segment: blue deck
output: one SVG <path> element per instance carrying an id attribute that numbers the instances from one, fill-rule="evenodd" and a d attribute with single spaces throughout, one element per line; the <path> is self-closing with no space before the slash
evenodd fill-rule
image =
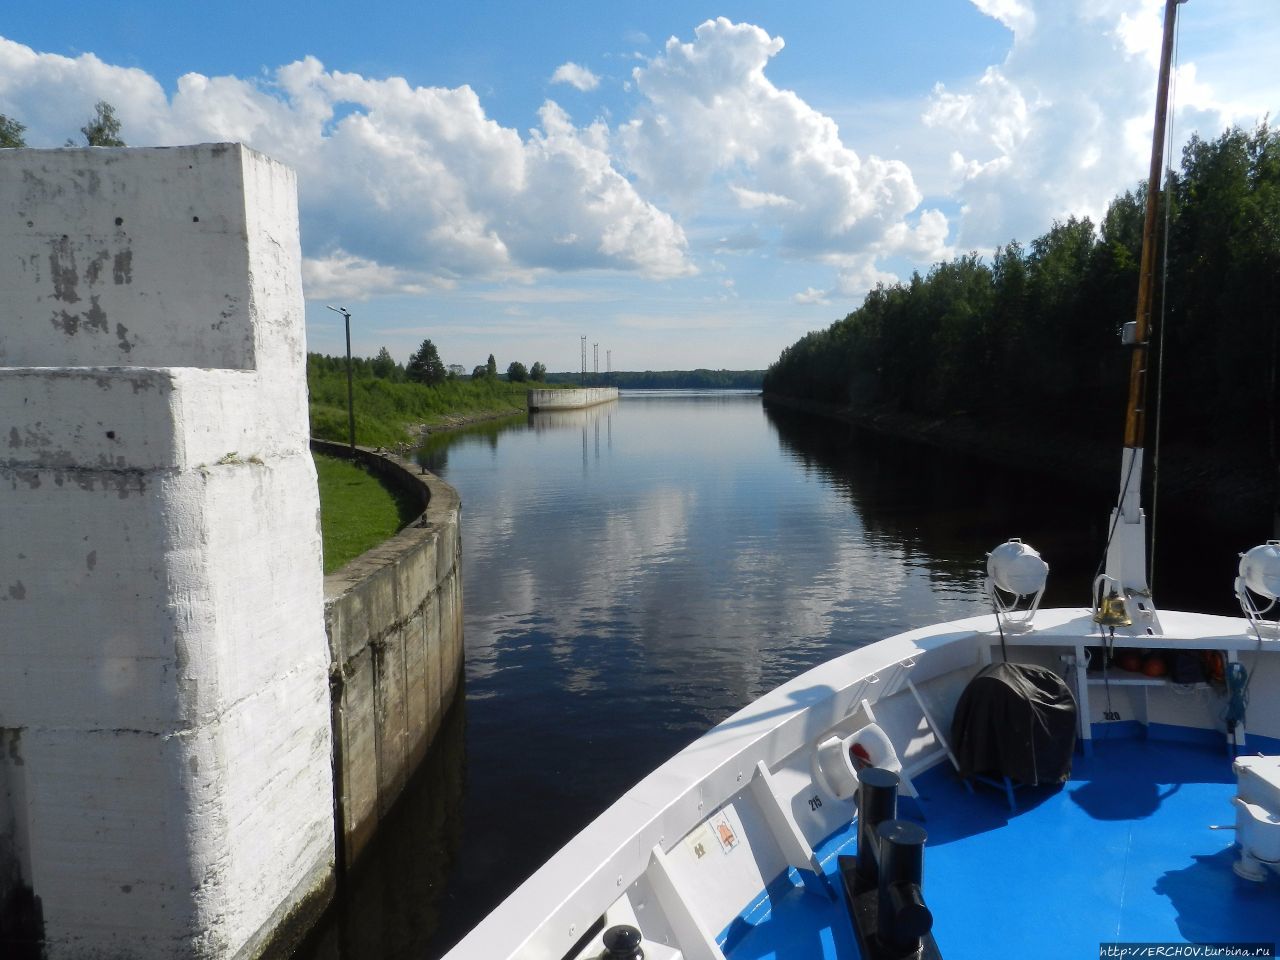
<path id="1" fill-rule="evenodd" d="M 1003 791 L 980 786 L 970 795 L 948 767 L 937 767 L 916 781 L 921 819 L 929 834 L 925 855 L 925 892 L 935 918 L 934 936 L 945 960 L 1006 956 L 1096 958 L 1100 942 L 1275 942 L 1280 939 L 1280 878 L 1270 875 L 1261 885 L 1244 881 L 1232 873 L 1234 832 L 1209 829 L 1212 824 L 1233 824 L 1235 780 L 1224 748 L 1137 739 L 1095 742 L 1093 757 L 1076 757 L 1071 780 L 1061 788 L 1027 788 L 1017 791 L 1018 811 L 1010 812 Z M 812 960 L 857 957 L 857 950 L 843 902 L 830 902 L 784 879 L 725 932 L 727 960 Z M 835 854 L 854 852 L 851 831 L 831 837 L 818 853 L 835 884 Z M 912 815 L 912 801 L 904 801 L 901 815 Z"/>

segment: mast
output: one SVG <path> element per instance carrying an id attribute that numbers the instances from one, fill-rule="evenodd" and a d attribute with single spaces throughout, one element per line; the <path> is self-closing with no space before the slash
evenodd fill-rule
<path id="1" fill-rule="evenodd" d="M 1106 575 L 1118 582 L 1126 595 L 1148 595 L 1145 516 L 1140 499 L 1145 435 L 1147 378 L 1152 305 L 1154 298 L 1156 251 L 1155 233 L 1160 199 L 1173 44 L 1178 5 L 1186 0 L 1166 0 L 1150 165 L 1147 187 L 1138 294 L 1134 328 L 1121 472 L 1120 498 L 1112 517 L 1106 562 Z"/>

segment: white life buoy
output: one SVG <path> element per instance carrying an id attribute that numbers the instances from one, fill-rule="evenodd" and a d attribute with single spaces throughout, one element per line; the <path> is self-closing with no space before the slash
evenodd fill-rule
<path id="1" fill-rule="evenodd" d="M 818 744 L 814 756 L 815 773 L 819 775 L 831 794 L 839 799 L 850 799 L 856 794 L 859 781 L 858 774 L 859 770 L 874 766 L 900 774 L 902 767 L 891 742 L 878 724 L 870 723 L 853 734 L 843 738 L 832 736 Z"/>
<path id="2" fill-rule="evenodd" d="M 844 741 L 850 760 L 855 772 L 870 766 L 888 770 L 894 773 L 900 773 L 902 769 L 901 763 L 892 744 L 887 735 L 876 723 L 870 723 Z"/>

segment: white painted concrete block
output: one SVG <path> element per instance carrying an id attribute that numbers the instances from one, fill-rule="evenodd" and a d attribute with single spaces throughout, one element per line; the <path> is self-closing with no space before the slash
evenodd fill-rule
<path id="1" fill-rule="evenodd" d="M 0 454 L 0 730 L 20 731 L 21 791 L 6 785 L 4 798 L 31 886 L 42 907 L 49 960 L 84 955 L 135 957 L 232 956 L 332 870 L 333 837 L 328 678 L 315 476 L 307 445 L 305 358 L 295 184 L 290 170 L 237 144 L 168 149 L 0 152 Z"/>

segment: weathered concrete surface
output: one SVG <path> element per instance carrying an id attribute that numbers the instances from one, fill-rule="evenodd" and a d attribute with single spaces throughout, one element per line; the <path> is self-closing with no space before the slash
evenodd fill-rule
<path id="1" fill-rule="evenodd" d="M 331 686 L 340 844 L 344 862 L 350 865 L 368 844 L 380 820 L 386 817 L 436 736 L 459 685 L 464 660 L 461 575 L 460 500 L 455 490 L 433 475 L 417 471 L 401 459 L 357 447 L 357 458 L 380 474 L 389 483 L 412 494 L 424 507 L 421 517 L 398 534 L 325 578 L 325 619 L 332 659 Z M 313 450 L 335 456 L 350 456 L 347 445 L 312 440 Z"/>
<path id="2" fill-rule="evenodd" d="M 292 171 L 237 144 L 166 149 L 0 150 L 0 642 L 0 729 L 6 760 L 0 767 L 0 913 L 13 894 L 28 905 L 17 926 L 44 940 L 44 957 L 176 958 L 253 957 L 271 949 L 276 930 L 301 925 L 326 900 L 334 878 L 328 679 L 315 474 L 307 446 L 305 355 L 295 181 Z"/>
<path id="3" fill-rule="evenodd" d="M 529 410 L 562 410 L 583 408 L 618 399 L 619 391 L 617 387 L 597 387 L 592 388 L 558 389 L 530 389 L 527 393 L 527 405 Z"/>

